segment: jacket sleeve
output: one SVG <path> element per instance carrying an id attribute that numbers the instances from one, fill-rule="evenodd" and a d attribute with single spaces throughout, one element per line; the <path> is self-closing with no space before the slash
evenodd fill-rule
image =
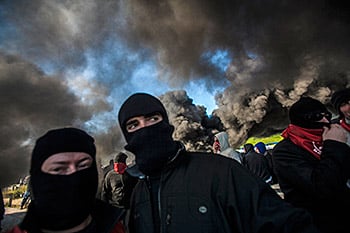
<path id="1" fill-rule="evenodd" d="M 227 214 L 229 220 L 230 228 L 234 229 L 238 226 L 237 232 L 282 232 L 286 233 L 293 232 L 304 233 L 319 232 L 313 224 L 311 215 L 306 210 L 293 207 L 292 205 L 286 202 L 278 196 L 276 192 L 268 185 L 256 177 L 252 176 L 245 171 L 241 171 L 241 169 L 235 168 L 231 172 L 231 181 L 228 181 L 233 185 L 228 185 L 226 191 L 229 196 L 226 204 Z M 237 223 L 235 219 L 238 219 Z"/>
<path id="2" fill-rule="evenodd" d="M 344 189 L 346 181 L 349 177 L 350 167 L 350 147 L 344 143 L 331 140 L 326 140 L 324 143 L 321 158 L 319 161 L 312 157 L 308 152 L 288 141 L 281 146 L 276 146 L 273 152 L 273 160 L 276 172 L 281 180 L 284 180 L 292 186 L 301 190 L 311 196 L 317 196 L 321 198 L 327 198 L 336 195 L 340 190 Z"/>
<path id="3" fill-rule="evenodd" d="M 104 181 L 103 179 L 101 194 L 101 200 L 107 202 L 108 202 L 108 192 L 110 192 L 109 189 L 109 174 L 106 174 Z"/>

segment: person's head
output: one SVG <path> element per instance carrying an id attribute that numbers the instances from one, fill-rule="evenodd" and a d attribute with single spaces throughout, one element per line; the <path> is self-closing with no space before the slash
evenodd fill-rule
<path id="1" fill-rule="evenodd" d="M 39 220 L 40 228 L 50 230 L 62 230 L 69 229 L 78 225 L 86 219 L 90 214 L 94 202 L 98 184 L 98 176 L 96 164 L 96 150 L 93 138 L 85 132 L 76 128 L 61 128 L 51 130 L 39 138 L 37 140 L 32 152 L 30 172 L 33 199 L 30 210 Z"/>
<path id="2" fill-rule="evenodd" d="M 214 141 L 212 147 L 213 145 L 213 149 L 214 153 L 220 153 L 221 149 L 220 142 L 218 138 L 219 137 L 214 136 Z"/>
<path id="3" fill-rule="evenodd" d="M 136 161 L 141 171 L 147 175 L 159 172 L 169 159 L 171 157 L 176 153 L 177 149 L 176 143 L 172 138 L 174 127 L 170 124 L 166 110 L 160 100 L 153 96 L 145 93 L 137 93 L 130 96 L 122 105 L 118 114 L 118 121 L 124 136 L 127 143 L 125 149 L 135 154 Z"/>
<path id="4" fill-rule="evenodd" d="M 249 143 L 248 143 L 243 146 L 244 152 L 245 153 L 247 153 L 253 150 L 254 148 L 253 144 Z"/>
<path id="5" fill-rule="evenodd" d="M 259 142 L 255 144 L 254 148 L 256 152 L 261 154 L 265 154 L 266 150 L 266 146 L 263 142 Z"/>
<path id="6" fill-rule="evenodd" d="M 293 104 L 289 110 L 289 115 L 290 123 L 297 126 L 304 128 L 311 129 L 321 129 L 325 126 L 329 124 L 332 116 L 325 106 L 319 101 L 310 97 L 301 97 L 298 101 Z"/>
<path id="7" fill-rule="evenodd" d="M 215 133 L 214 139 L 214 143 L 215 143 L 215 139 L 217 139 L 217 143 L 216 144 L 218 144 L 220 146 L 219 150 L 222 151 L 223 151 L 230 147 L 228 133 L 226 132 L 220 132 L 216 134 Z"/>
<path id="8" fill-rule="evenodd" d="M 219 140 L 215 135 L 214 137 L 214 143 L 217 142 L 219 142 Z"/>
<path id="9" fill-rule="evenodd" d="M 331 98 L 331 103 L 338 113 L 340 117 L 344 117 L 348 119 L 350 119 L 350 88 L 345 88 L 347 89 L 344 89 L 334 92 Z"/>
<path id="10" fill-rule="evenodd" d="M 119 174 L 123 174 L 125 170 L 127 167 L 126 163 L 127 155 L 122 152 L 120 152 L 115 156 L 114 161 L 114 171 Z"/>

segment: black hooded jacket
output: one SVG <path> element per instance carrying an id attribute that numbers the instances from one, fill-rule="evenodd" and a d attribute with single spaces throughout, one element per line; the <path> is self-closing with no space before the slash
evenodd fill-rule
<path id="1" fill-rule="evenodd" d="M 269 184 L 273 183 L 272 175 L 270 171 L 270 169 L 267 158 L 263 155 L 258 153 L 253 150 L 250 151 L 244 155 L 243 160 L 243 165 L 255 175 L 259 177 L 264 181 Z"/>
<path id="2" fill-rule="evenodd" d="M 279 197 L 268 185 L 258 178 L 253 176 L 237 162 L 223 156 L 204 153 L 189 152 L 182 150 L 163 170 L 161 174 L 157 193 L 158 203 L 152 203 L 151 192 L 153 183 L 151 178 L 147 177 L 139 181 L 134 190 L 131 202 L 130 215 L 128 225 L 130 233 L 155 233 L 154 220 L 152 216 L 153 207 L 158 208 L 160 219 L 160 232 L 195 233 L 226 233 L 239 232 L 243 233 L 270 232 L 317 232 L 311 222 L 310 216 L 306 211 L 294 208 Z"/>
<path id="3" fill-rule="evenodd" d="M 311 153 L 296 145 L 288 139 L 284 139 L 274 147 L 272 155 L 274 166 L 279 182 L 282 191 L 283 191 L 285 200 L 297 207 L 301 207 L 306 209 L 312 213 L 316 225 L 324 232 L 334 233 L 349 232 L 350 230 L 348 223 L 349 219 L 350 199 L 350 189 L 346 184 L 347 180 L 350 176 L 350 147 L 344 143 L 331 140 L 326 140 L 323 145 L 321 160 L 316 159 Z"/>

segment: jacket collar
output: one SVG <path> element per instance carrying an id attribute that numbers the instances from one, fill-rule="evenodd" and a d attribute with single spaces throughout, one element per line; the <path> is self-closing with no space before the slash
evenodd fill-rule
<path id="1" fill-rule="evenodd" d="M 177 143 L 179 148 L 176 153 L 167 163 L 163 169 L 162 172 L 164 172 L 164 171 L 174 167 L 183 159 L 180 158 L 184 157 L 181 155 L 186 151 L 184 146 L 181 142 L 177 141 L 175 142 Z M 146 177 L 146 175 L 141 172 L 137 164 L 135 164 L 130 166 L 124 171 L 126 172 L 133 177 L 135 177 L 139 179 L 145 179 Z"/>

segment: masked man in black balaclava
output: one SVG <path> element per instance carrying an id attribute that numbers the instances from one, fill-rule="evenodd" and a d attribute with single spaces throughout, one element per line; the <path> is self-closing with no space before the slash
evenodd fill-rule
<path id="1" fill-rule="evenodd" d="M 126 149 L 138 155 L 136 158 L 136 162 L 143 173 L 147 175 L 155 174 L 159 173 L 164 165 L 175 155 L 179 148 L 179 144 L 172 139 L 172 135 L 174 128 L 169 122 L 166 111 L 161 102 L 157 99 L 147 95 L 137 94 L 133 98 L 129 99 L 121 108 L 119 115 L 119 122 L 122 123 L 122 129 L 128 144 L 125 148 Z"/>
<path id="2" fill-rule="evenodd" d="M 348 220 L 348 216 L 343 214 L 350 209 L 350 189 L 347 187 L 346 183 L 350 176 L 350 148 L 346 143 L 346 133 L 339 124 L 330 124 L 331 115 L 323 103 L 317 100 L 309 97 L 302 97 L 290 107 L 289 112 L 290 123 L 281 135 L 285 138 L 275 146 L 272 153 L 273 164 L 279 184 L 284 195 L 284 199 L 295 206 L 306 209 L 313 215 L 314 221 L 322 232 L 333 233 L 333 232 L 342 233 L 349 232 Z"/>
<path id="3" fill-rule="evenodd" d="M 118 116 L 119 123 L 127 143 L 125 148 L 135 154 L 136 166 L 126 170 L 133 169 L 138 166 L 140 171 L 144 173 L 134 189 L 132 196 L 128 225 L 130 233 L 175 232 L 179 233 L 226 232 L 244 232 L 248 233 L 263 232 L 317 232 L 313 227 L 309 214 L 303 210 L 295 209 L 284 201 L 265 183 L 253 175 L 236 161 L 226 157 L 209 153 L 191 152 L 186 151 L 181 143 L 173 140 L 172 135 L 174 128 L 170 123 L 164 105 L 156 98 L 146 93 L 137 93 L 130 96 L 121 106 Z"/>
<path id="4" fill-rule="evenodd" d="M 119 221 L 123 211 L 95 199 L 98 183 L 98 176 L 96 164 L 96 149 L 94 143 L 94 139 L 85 132 L 75 128 L 64 128 L 51 130 L 37 140 L 32 155 L 30 172 L 31 178 L 32 201 L 29 206 L 28 211 L 22 223 L 14 228 L 11 232 L 43 233 L 48 232 L 70 233 L 77 232 L 82 233 L 103 232 L 107 233 L 116 232 L 123 232 L 123 228 Z"/>

